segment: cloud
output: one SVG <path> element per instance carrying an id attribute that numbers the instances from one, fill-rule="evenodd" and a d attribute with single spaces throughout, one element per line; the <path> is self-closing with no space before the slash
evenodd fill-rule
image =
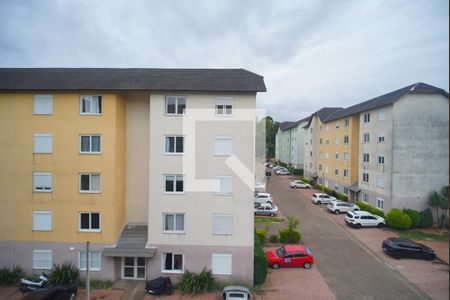
<path id="1" fill-rule="evenodd" d="M 14 67 L 185 67 L 243 67 L 264 76 L 269 91 L 258 95 L 258 107 L 265 107 L 276 120 L 297 120 L 325 106 L 348 106 L 419 81 L 435 85 L 448 90 L 449 74 L 448 1 L 376 1 L 158 1 L 0 1 L 0 67 Z"/>

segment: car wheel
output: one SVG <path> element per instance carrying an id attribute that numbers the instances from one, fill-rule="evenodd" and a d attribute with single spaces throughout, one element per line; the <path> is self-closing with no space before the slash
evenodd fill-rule
<path id="1" fill-rule="evenodd" d="M 401 259 L 401 254 L 396 252 L 394 252 L 393 255 L 394 258 L 397 259 Z"/>
<path id="2" fill-rule="evenodd" d="M 435 256 L 431 255 L 426 255 L 425 258 L 427 261 L 431 261 L 435 259 Z"/>
<path id="3" fill-rule="evenodd" d="M 339 215 L 340 211 L 339 210 L 335 210 L 334 213 L 337 215 Z"/>
<path id="4" fill-rule="evenodd" d="M 278 263 L 274 263 L 272 266 L 273 269 L 279 269 L 280 265 Z"/>
<path id="5" fill-rule="evenodd" d="M 307 262 L 305 262 L 303 266 L 305 269 L 310 269 L 311 267 L 311 263 Z"/>
<path id="6" fill-rule="evenodd" d="M 76 295 L 73 291 L 73 294 L 72 292 L 69 298 L 71 300 L 75 300 L 76 296 Z"/>
<path id="7" fill-rule="evenodd" d="M 362 225 L 358 223 L 359 224 L 355 224 L 355 226 L 358 230 L 359 229 L 363 226 Z"/>
<path id="8" fill-rule="evenodd" d="M 323 203 L 321 201 L 317 201 L 316 203 L 317 205 L 321 205 Z"/>
<path id="9" fill-rule="evenodd" d="M 383 223 L 379 223 L 377 226 L 379 228 L 381 228 L 385 225 Z"/>
<path id="10" fill-rule="evenodd" d="M 276 215 L 274 213 L 270 213 L 270 215 L 268 216 L 274 217 Z"/>

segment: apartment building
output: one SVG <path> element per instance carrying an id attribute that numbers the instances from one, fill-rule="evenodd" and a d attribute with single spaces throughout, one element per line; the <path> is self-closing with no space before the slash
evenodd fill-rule
<path id="1" fill-rule="evenodd" d="M 343 108 L 337 107 L 325 107 L 314 113 L 310 116 L 308 121 L 304 127 L 304 176 L 312 179 L 316 182 L 318 182 L 320 176 L 324 176 L 323 170 L 319 170 L 319 154 L 320 139 L 322 135 L 322 132 L 327 132 L 330 130 L 330 126 L 324 124 L 324 120 L 334 113 Z M 328 142 L 322 140 L 325 144 Z"/>
<path id="2" fill-rule="evenodd" d="M 295 122 L 284 122 L 280 124 L 276 137 L 276 159 L 282 162 L 292 166 L 296 168 L 303 168 L 304 158 L 304 149 L 303 145 L 304 141 L 304 132 L 303 128 L 307 123 L 310 117 L 308 117 Z"/>
<path id="3" fill-rule="evenodd" d="M 64 69 L 0 69 L 0 153 L 0 176 L 3 195 L 0 199 L 0 266 L 21 265 L 27 273 L 38 273 L 51 268 L 52 264 L 72 260 L 82 271 L 89 262 L 92 277 L 108 279 L 143 279 L 166 275 L 176 279 L 186 270 L 198 272 L 204 268 L 211 269 L 217 278 L 253 282 L 253 222 L 254 150 L 256 93 L 265 91 L 263 77 L 242 69 Z M 91 242 L 90 261 L 86 261 L 85 242 Z"/>

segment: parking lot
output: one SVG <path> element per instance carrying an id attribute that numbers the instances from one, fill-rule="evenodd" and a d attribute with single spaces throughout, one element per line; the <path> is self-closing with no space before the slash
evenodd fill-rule
<path id="1" fill-rule="evenodd" d="M 345 225 L 344 215 L 334 215 L 327 212 L 325 206 L 311 204 L 310 198 L 314 190 L 290 189 L 288 185 L 290 176 L 272 176 L 267 185 L 267 189 L 273 196 L 276 204 L 284 215 L 296 217 L 300 220 L 299 230 L 302 234 L 302 242 L 312 249 L 315 257 L 315 267 L 320 276 L 310 274 L 326 285 L 333 295 L 338 299 L 448 299 L 449 291 L 449 265 L 438 260 L 431 262 L 419 260 L 403 259 L 397 260 L 385 255 L 381 248 L 381 241 L 396 234 L 387 228 L 380 229 L 376 228 L 354 229 Z M 310 270 L 298 269 L 284 269 L 271 271 L 268 282 L 272 282 L 274 277 L 291 277 L 302 276 Z M 448 242 L 426 242 L 438 251 L 438 255 L 448 262 Z M 289 285 L 299 293 L 306 289 L 311 290 L 307 285 L 284 282 L 284 284 Z M 281 272 L 291 272 L 290 276 L 286 276 Z"/>

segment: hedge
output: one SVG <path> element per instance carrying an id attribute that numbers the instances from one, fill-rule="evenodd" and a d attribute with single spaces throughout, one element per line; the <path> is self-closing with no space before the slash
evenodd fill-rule
<path id="1" fill-rule="evenodd" d="M 279 231 L 280 239 L 279 239 L 281 243 L 292 243 L 296 244 L 300 242 L 301 236 L 300 232 L 299 232 L 295 230 L 291 230 L 288 228 L 280 228 Z"/>
<path id="2" fill-rule="evenodd" d="M 293 175 L 303 176 L 304 173 L 303 169 L 299 169 L 293 168 L 291 172 Z"/>
<path id="3" fill-rule="evenodd" d="M 411 209 L 404 208 L 403 211 L 404 213 L 408 215 L 412 222 L 410 229 L 411 227 L 411 229 L 418 228 L 419 228 L 420 224 L 420 214 L 418 211 Z"/>
<path id="4" fill-rule="evenodd" d="M 259 240 L 262 246 L 263 245 L 264 245 L 266 241 L 266 231 L 263 229 L 256 229 L 256 236 Z"/>
<path id="5" fill-rule="evenodd" d="M 432 226 L 433 224 L 433 216 L 431 211 L 429 208 L 425 210 L 420 212 L 419 216 L 420 218 L 419 224 L 419 228 L 427 228 Z"/>
<path id="6" fill-rule="evenodd" d="M 390 209 L 386 216 L 386 222 L 389 227 L 396 229 L 402 230 L 409 229 L 411 226 L 412 222 L 409 216 L 401 210 L 397 208 L 393 208 L 391 209 Z"/>
<path id="7" fill-rule="evenodd" d="M 254 279 L 253 281 L 255 285 L 263 284 L 265 280 L 267 275 L 268 265 L 267 259 L 263 250 L 263 248 L 259 238 L 258 238 L 256 234 L 255 233 L 254 244 Z"/>
<path id="8" fill-rule="evenodd" d="M 302 176 L 298 177 L 300 178 L 300 180 L 306 183 L 311 184 L 313 183 L 313 181 Z"/>
<path id="9" fill-rule="evenodd" d="M 360 201 L 356 201 L 355 204 L 359 206 L 362 211 L 366 211 L 379 216 L 383 218 L 385 218 L 384 212 L 377 208 L 375 208 L 364 202 Z"/>

